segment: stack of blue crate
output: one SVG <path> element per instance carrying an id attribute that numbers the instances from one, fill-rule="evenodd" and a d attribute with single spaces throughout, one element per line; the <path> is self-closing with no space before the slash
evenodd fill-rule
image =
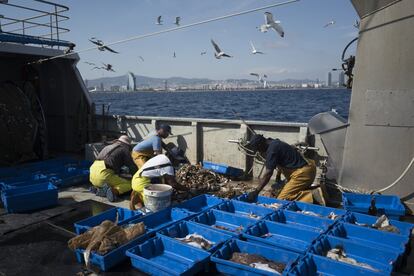
<path id="1" fill-rule="evenodd" d="M 228 275 L 272 275 L 271 271 L 258 267 L 252 267 L 230 261 L 232 254 L 238 252 L 258 255 L 270 261 L 283 264 L 282 275 L 317 275 L 321 274 L 336 275 L 362 274 L 367 275 L 389 275 L 400 266 L 407 250 L 413 224 L 390 220 L 390 224 L 398 228 L 399 233 L 391 233 L 363 226 L 373 224 L 378 218 L 348 211 L 298 202 L 281 201 L 274 198 L 258 197 L 256 202 L 247 204 L 245 194 L 234 200 L 223 199 L 208 195 L 202 195 L 170 208 L 144 216 L 138 213 L 134 219 L 126 218 L 127 222 L 118 221 L 120 225 L 143 221 L 147 229 L 146 234 L 107 254 L 110 258 L 92 253 L 91 261 L 106 271 L 129 256 L 132 266 L 139 270 L 154 275 L 193 275 L 199 272 L 216 272 Z M 343 251 L 358 263 L 351 264 L 326 257 L 328 251 L 335 248 Z M 193 234 L 200 235 L 212 244 L 207 248 L 185 243 L 182 239 Z M 77 257 L 82 257 L 80 249 Z M 93 220 L 96 225 L 100 220 Z"/>

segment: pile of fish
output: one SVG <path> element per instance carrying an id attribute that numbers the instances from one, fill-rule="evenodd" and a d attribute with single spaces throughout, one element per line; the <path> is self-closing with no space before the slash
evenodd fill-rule
<path id="1" fill-rule="evenodd" d="M 189 188 L 190 192 L 175 192 L 172 199 L 179 202 L 188 199 L 194 196 L 202 194 L 210 194 L 225 198 L 232 198 L 253 190 L 254 188 L 242 182 L 234 182 L 222 175 L 203 168 L 201 165 L 195 165 L 185 164 L 176 172 L 176 179 L 178 183 Z"/>
<path id="2" fill-rule="evenodd" d="M 356 260 L 350 257 L 347 257 L 347 256 L 343 248 L 339 247 L 337 247 L 328 251 L 326 257 L 337 261 L 342 262 L 353 265 L 357 266 L 376 271 L 379 271 L 370 265 L 365 263 L 359 262 Z"/>
<path id="3" fill-rule="evenodd" d="M 267 259 L 259 255 L 254 254 L 250 254 L 238 252 L 234 252 L 231 257 L 230 261 L 244 265 L 245 265 L 258 269 L 278 274 L 281 274 L 284 270 L 285 269 L 286 265 L 282 263 L 278 263 Z"/>
<path id="4" fill-rule="evenodd" d="M 189 234 L 183 238 L 175 238 L 178 240 L 187 244 L 201 249 L 208 250 L 216 243 L 210 241 L 202 236 L 196 233 L 192 233 L 194 234 Z"/>
<path id="5" fill-rule="evenodd" d="M 399 229 L 391 224 L 388 218 L 384 215 L 380 216 L 375 223 L 371 225 L 367 224 L 358 223 L 356 222 L 355 224 L 360 226 L 373 228 L 376 229 L 383 231 L 395 233 L 400 233 Z"/>
<path id="6" fill-rule="evenodd" d="M 328 216 L 324 216 L 320 214 L 310 211 L 300 210 L 301 211 L 296 211 L 299 213 L 312 216 L 321 217 L 325 217 L 329 219 L 334 220 L 340 216 L 338 215 L 337 215 L 333 212 L 331 212 Z"/>
<path id="7" fill-rule="evenodd" d="M 126 226 L 125 228 L 117 225 L 117 221 L 113 222 L 105 219 L 101 224 L 90 229 L 84 233 L 73 238 L 68 241 L 68 246 L 71 250 L 84 249 L 84 257 L 85 263 L 88 267 L 89 261 L 90 252 L 96 252 L 97 254 L 104 255 L 116 248 L 145 233 L 145 226 L 142 222 Z"/>
<path id="8" fill-rule="evenodd" d="M 256 203 L 256 205 L 262 206 L 268 208 L 276 210 L 280 208 L 280 206 L 281 208 L 283 204 L 279 203 L 273 203 L 269 204 L 261 203 Z"/>

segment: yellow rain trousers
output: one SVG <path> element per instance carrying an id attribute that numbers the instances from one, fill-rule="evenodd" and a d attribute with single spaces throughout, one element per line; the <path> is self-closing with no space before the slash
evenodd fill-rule
<path id="1" fill-rule="evenodd" d="M 311 189 L 309 189 L 315 178 L 316 174 L 316 168 L 314 160 L 309 160 L 307 165 L 301 168 L 297 169 L 293 169 L 281 168 L 283 174 L 287 180 L 287 182 L 281 191 L 277 198 L 282 200 L 299 201 L 309 203 L 313 203 L 313 198 Z"/>
<path id="2" fill-rule="evenodd" d="M 134 162 L 138 168 L 139 169 L 150 159 L 153 157 L 154 157 L 154 153 L 151 151 L 140 152 L 136 151 L 133 150 L 131 154 L 132 158 Z"/>
<path id="3" fill-rule="evenodd" d="M 150 185 L 151 183 L 151 179 L 147 177 L 143 176 L 140 176 L 140 174 L 142 170 L 142 168 L 135 173 L 132 179 L 132 189 L 134 193 L 134 194 L 138 194 L 139 198 L 142 201 L 140 202 L 144 202 L 144 188 Z"/>
<path id="4" fill-rule="evenodd" d="M 127 179 L 123 178 L 119 176 L 111 169 L 106 168 L 105 164 L 103 160 L 95 160 L 90 169 L 90 181 L 94 187 L 100 188 L 106 183 L 118 191 L 120 195 L 127 192 L 131 191 L 131 181 Z"/>

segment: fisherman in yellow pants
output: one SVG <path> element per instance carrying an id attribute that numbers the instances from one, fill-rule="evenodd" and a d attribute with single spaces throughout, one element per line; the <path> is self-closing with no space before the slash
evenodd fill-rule
<path id="1" fill-rule="evenodd" d="M 90 181 L 93 186 L 91 189 L 96 195 L 109 198 L 107 199 L 112 202 L 116 200 L 118 196 L 131 190 L 131 181 L 125 178 L 120 177 L 119 174 L 122 166 L 127 166 L 133 174 L 137 170 L 130 154 L 131 148 L 131 141 L 128 136 L 123 135 L 113 143 L 105 147 L 98 155 L 96 159 L 90 168 Z"/>
<path id="2" fill-rule="evenodd" d="M 176 189 L 181 190 L 188 190 L 187 188 L 181 185 L 176 182 L 175 177 L 174 169 L 168 157 L 163 154 L 159 154 L 146 162 L 135 174 L 132 179 L 132 189 L 130 207 L 131 210 L 135 210 L 137 208 L 142 208 L 144 203 L 144 188 L 151 184 L 151 178 L 163 177 L 167 183 Z"/>
<path id="3" fill-rule="evenodd" d="M 161 124 L 156 131 L 147 136 L 147 137 L 138 143 L 133 149 L 131 155 L 133 160 L 138 168 L 141 168 L 148 160 L 157 155 L 162 153 L 162 140 L 168 137 L 171 133 L 171 127 L 166 124 Z"/>
<path id="4" fill-rule="evenodd" d="M 258 187 L 248 195 L 248 200 L 253 201 L 264 187 L 268 184 L 275 168 L 284 175 L 287 181 L 277 198 L 282 200 L 299 201 L 310 203 L 315 203 L 325 205 L 325 201 L 322 192 L 321 188 L 309 189 L 314 180 L 316 175 L 316 167 L 313 160 L 307 160 L 294 148 L 290 145 L 278 139 L 267 139 L 262 136 L 255 134 L 252 138 L 247 147 L 255 152 L 259 151 L 262 155 L 266 157 L 265 165 L 266 169 Z M 280 181 L 280 173 L 278 173 L 276 181 Z"/>

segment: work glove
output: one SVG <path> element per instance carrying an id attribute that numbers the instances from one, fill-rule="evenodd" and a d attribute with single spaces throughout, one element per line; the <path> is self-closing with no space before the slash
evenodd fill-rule
<path id="1" fill-rule="evenodd" d="M 251 192 L 250 192 L 247 197 L 247 201 L 250 202 L 254 202 L 256 200 L 259 193 L 259 191 L 255 190 Z"/>

